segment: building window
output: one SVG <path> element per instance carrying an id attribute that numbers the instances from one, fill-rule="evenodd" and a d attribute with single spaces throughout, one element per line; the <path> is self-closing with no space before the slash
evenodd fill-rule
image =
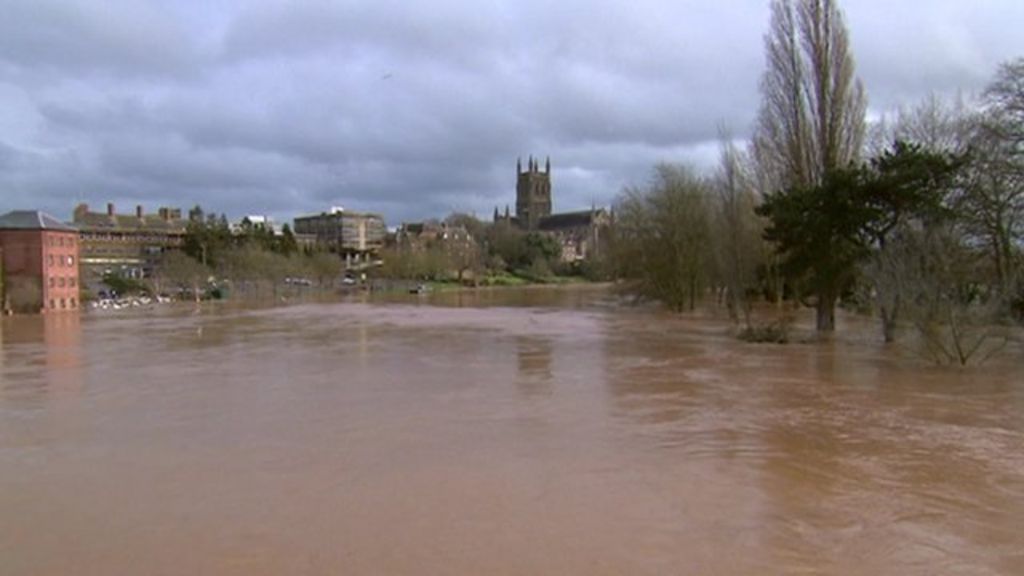
<path id="1" fill-rule="evenodd" d="M 48 255 L 48 261 L 47 259 L 48 265 L 50 267 L 54 266 L 54 258 L 52 254 Z"/>
<path id="2" fill-rule="evenodd" d="M 75 287 L 77 283 L 76 278 L 72 277 L 68 280 L 70 288 L 71 287 Z"/>
<path id="3" fill-rule="evenodd" d="M 55 245 L 55 238 L 51 236 L 51 237 L 48 238 L 48 242 L 50 247 L 54 247 Z"/>
<path id="4" fill-rule="evenodd" d="M 61 298 L 60 301 L 60 308 L 62 309 L 66 309 L 66 300 L 63 298 Z"/>
<path id="5" fill-rule="evenodd" d="M 49 287 L 51 288 L 55 288 L 56 286 L 56 278 L 51 276 L 49 279 Z"/>
<path id="6" fill-rule="evenodd" d="M 66 286 L 66 278 L 64 277 L 60 277 L 58 281 L 58 285 L 62 288 Z"/>
<path id="7" fill-rule="evenodd" d="M 71 309 L 75 309 L 77 307 L 75 298 L 70 298 L 70 307 Z"/>
<path id="8" fill-rule="evenodd" d="M 73 266 L 75 261 L 75 260 L 74 256 L 69 255 L 67 258 L 68 266 Z"/>
<path id="9" fill-rule="evenodd" d="M 50 309 L 56 309 L 56 304 L 54 299 L 50 299 L 49 301 Z"/>

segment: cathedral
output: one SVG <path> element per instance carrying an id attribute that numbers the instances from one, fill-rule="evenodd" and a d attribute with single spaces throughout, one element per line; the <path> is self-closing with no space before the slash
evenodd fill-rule
<path id="1" fill-rule="evenodd" d="M 562 259 L 571 262 L 597 256 L 611 221 L 610 214 L 603 208 L 593 208 L 589 210 L 552 214 L 551 158 L 546 159 L 543 172 L 540 167 L 540 163 L 531 156 L 524 172 L 520 158 L 516 165 L 517 174 L 515 216 L 510 215 L 507 204 L 503 216 L 495 207 L 494 222 L 511 224 L 523 230 L 548 234 L 558 238 L 562 245 Z"/>

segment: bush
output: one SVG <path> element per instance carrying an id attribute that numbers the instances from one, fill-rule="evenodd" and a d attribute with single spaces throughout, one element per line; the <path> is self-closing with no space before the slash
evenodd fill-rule
<path id="1" fill-rule="evenodd" d="M 103 283 L 107 286 L 114 292 L 119 295 L 124 295 L 146 293 L 150 292 L 148 286 L 142 281 L 130 278 L 126 278 L 113 274 L 109 273 L 103 276 Z"/>
<path id="2" fill-rule="evenodd" d="M 749 325 L 740 332 L 739 337 L 743 341 L 755 343 L 766 343 L 785 344 L 789 342 L 789 335 L 788 322 L 781 321 L 763 325 Z"/>

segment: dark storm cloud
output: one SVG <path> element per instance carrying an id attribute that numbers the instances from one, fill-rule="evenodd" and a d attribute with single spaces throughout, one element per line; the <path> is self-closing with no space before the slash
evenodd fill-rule
<path id="1" fill-rule="evenodd" d="M 493 207 L 514 204 L 515 159 L 552 156 L 556 211 L 607 203 L 625 184 L 642 183 L 656 161 L 683 161 L 706 167 L 714 161 L 720 124 L 742 138 L 756 114 L 767 0 L 716 3 L 693 1 L 518 3 L 283 1 L 248 3 L 225 0 L 166 3 L 69 0 L 7 1 L 0 27 L 0 208 L 39 206 L 66 218 L 76 201 L 123 206 L 201 205 L 231 214 L 268 213 L 283 219 L 335 205 L 383 212 L 390 224 L 462 210 L 488 216 Z M 1016 34 L 1010 23 L 1024 20 L 1024 10 L 1011 2 L 849 2 L 844 2 L 860 67 L 875 113 L 917 101 L 929 92 L 977 91 L 999 62 L 1015 56 Z"/>

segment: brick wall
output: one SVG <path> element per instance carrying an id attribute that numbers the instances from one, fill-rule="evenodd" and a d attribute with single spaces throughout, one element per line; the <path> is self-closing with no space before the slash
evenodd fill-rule
<path id="1" fill-rule="evenodd" d="M 76 310 L 79 306 L 79 261 L 78 234 L 73 231 L 45 230 L 1 230 L 0 235 L 7 296 L 12 309 L 19 311 L 57 312 L 63 310 Z"/>

